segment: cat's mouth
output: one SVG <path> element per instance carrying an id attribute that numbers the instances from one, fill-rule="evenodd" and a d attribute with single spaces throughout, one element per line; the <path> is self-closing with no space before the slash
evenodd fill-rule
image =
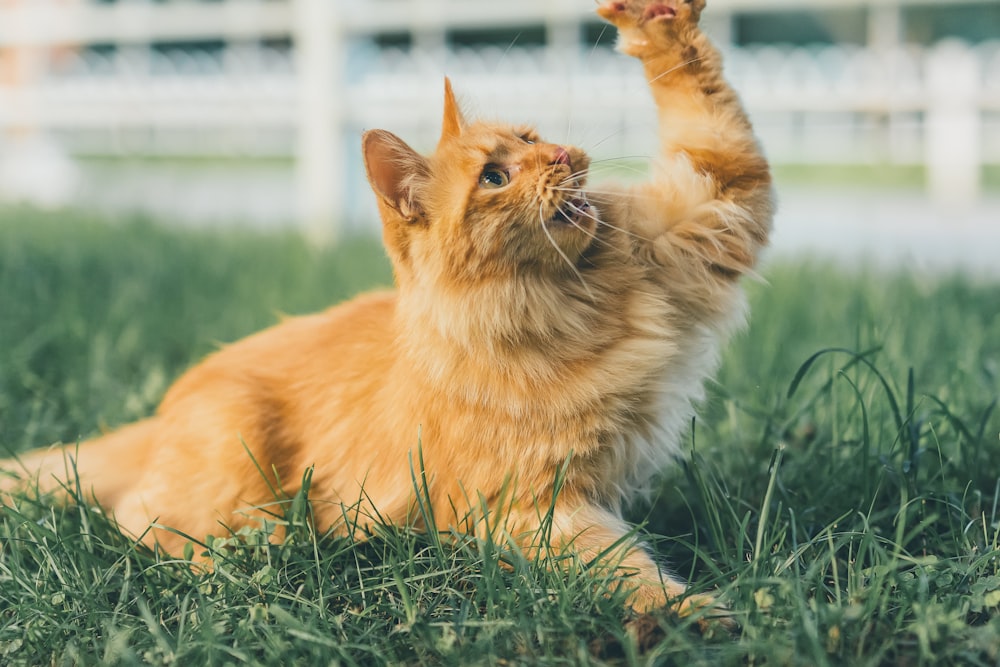
<path id="1" fill-rule="evenodd" d="M 592 218 L 591 206 L 585 197 L 580 196 L 568 199 L 562 203 L 553 216 L 547 222 L 547 224 L 554 224 L 580 226 L 581 222 Z"/>

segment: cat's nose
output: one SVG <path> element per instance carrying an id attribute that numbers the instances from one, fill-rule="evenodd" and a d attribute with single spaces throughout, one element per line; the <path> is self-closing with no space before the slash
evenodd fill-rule
<path id="1" fill-rule="evenodd" d="M 551 160 L 550 164 L 554 165 L 557 164 L 561 164 L 571 166 L 572 161 L 569 153 L 562 146 L 557 146 L 555 149 L 554 155 Z"/>

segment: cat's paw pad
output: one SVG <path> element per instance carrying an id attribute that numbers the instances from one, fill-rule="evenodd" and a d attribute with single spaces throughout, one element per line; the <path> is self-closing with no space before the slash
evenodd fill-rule
<path id="1" fill-rule="evenodd" d="M 642 16 L 645 23 L 651 23 L 655 25 L 673 24 L 678 27 L 690 24 L 697 24 L 705 4 L 705 0 L 655 0 L 645 6 Z"/>
<path id="2" fill-rule="evenodd" d="M 611 0 L 598 7 L 597 12 L 603 19 L 621 28 L 635 27 L 650 22 L 658 23 L 677 20 L 681 22 L 696 22 L 705 6 L 705 0 Z"/>
<path id="3" fill-rule="evenodd" d="M 671 20 L 675 18 L 678 13 L 676 8 L 669 4 L 656 3 L 648 5 L 643 13 L 643 20 L 647 21 L 656 20 Z"/>

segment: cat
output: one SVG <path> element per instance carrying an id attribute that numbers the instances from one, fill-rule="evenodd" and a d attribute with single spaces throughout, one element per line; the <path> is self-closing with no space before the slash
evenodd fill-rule
<path id="1" fill-rule="evenodd" d="M 682 614 L 716 604 L 710 595 L 687 596 L 684 583 L 658 567 L 643 546 L 625 538 L 631 530 L 622 517 L 622 500 L 648 486 L 653 473 L 673 460 L 726 337 L 746 319 L 740 279 L 752 271 L 767 242 L 774 208 L 770 172 L 737 96 L 722 77 L 720 56 L 697 26 L 705 0 L 621 0 L 599 5 L 598 14 L 618 29 L 618 50 L 641 60 L 659 115 L 659 155 L 647 183 L 587 190 L 589 157 L 579 148 L 544 142 L 532 128 L 466 120 L 446 79 L 442 135 L 434 153 L 422 156 L 389 131 L 371 130 L 361 138 L 365 167 L 382 219 L 384 244 L 394 269 L 396 290 L 367 293 L 319 314 L 296 317 L 223 348 L 189 370 L 169 389 L 155 415 L 84 443 L 40 451 L 0 463 L 0 469 L 19 472 L 2 483 L 6 492 L 33 486 L 54 494 L 76 474 L 84 494 L 112 512 L 121 528 L 170 554 L 180 554 L 187 543 L 263 520 L 278 488 L 295 495 L 304 470 L 314 465 L 309 496 L 319 530 L 363 531 L 377 521 L 418 524 L 417 491 L 429 500 L 437 529 L 483 531 L 482 513 L 502 511 L 504 530 L 527 550 L 537 549 L 541 516 L 551 511 L 550 545 L 591 561 L 600 556 L 626 576 L 629 605 L 639 613 L 665 607 Z M 413 476 L 426 478 L 426 489 L 418 489 Z"/>

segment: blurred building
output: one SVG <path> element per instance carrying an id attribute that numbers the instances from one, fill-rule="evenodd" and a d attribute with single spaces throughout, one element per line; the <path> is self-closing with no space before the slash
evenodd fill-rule
<path id="1" fill-rule="evenodd" d="M 932 1 L 928 0 L 849 0 L 803 0 L 794 8 L 779 0 L 755 0 L 749 1 L 715 0 L 706 18 L 719 35 L 736 45 L 778 43 L 802 45 L 835 43 L 869 45 L 889 39 L 904 43 L 928 45 L 949 37 L 974 42 L 1000 39 L 1000 5 L 993 0 Z M 449 19 L 434 15 L 447 3 L 425 0 L 358 0 L 354 3 L 377 10 L 385 5 L 387 14 L 403 12 L 401 17 L 385 21 L 386 29 L 373 24 L 372 35 L 380 45 L 430 47 L 444 45 L 541 45 L 574 32 L 587 45 L 610 38 L 603 24 L 594 18 L 587 3 L 565 11 L 548 12 L 545 5 L 571 6 L 565 2 L 536 3 L 537 10 L 525 12 L 530 3 L 515 3 L 500 7 L 505 17 L 498 25 L 449 25 Z M 221 37 L 192 39 L 181 38 L 150 43 L 154 50 L 181 48 L 220 49 L 227 43 Z M 31 4 L 88 2 L 96 5 L 137 4 L 137 0 L 36 0 Z M 280 28 L 264 39 L 273 46 L 292 43 L 290 19 L 282 36 Z M 152 4 L 226 4 L 226 0 L 138 0 Z M 114 40 L 86 46 L 100 50 L 115 49 Z M 24 4 L 26 0 L 3 0 L 0 8 Z M 479 0 L 467 0 L 463 5 L 472 6 L 486 4 Z M 292 2 L 275 1 L 290 13 Z M 433 19 L 431 24 L 422 18 L 427 16 Z M 545 21 L 546 14 L 556 19 Z M 330 0 L 340 10 L 337 0 Z"/>
<path id="2" fill-rule="evenodd" d="M 25 178 L 23 155 L 12 161 L 17 144 L 55 165 L 54 146 L 76 156 L 293 158 L 299 216 L 328 226 L 330 218 L 362 219 L 368 214 L 356 139 L 364 127 L 390 127 L 424 149 L 432 146 L 437 129 L 442 75 L 449 74 L 477 112 L 537 124 L 551 136 L 580 143 L 601 156 L 644 156 L 651 117 L 642 80 L 632 63 L 611 53 L 612 32 L 595 19 L 590 0 L 163 0 L 0 0 L 0 197 L 12 196 L 11 180 L 34 183 L 73 179 Z M 1000 4 L 993 0 L 804 0 L 792 9 L 786 0 L 710 0 L 704 20 L 708 31 L 731 52 L 727 70 L 746 100 L 772 159 L 785 163 L 894 164 L 926 165 L 929 188 L 941 197 L 970 198 L 978 193 L 982 164 L 1000 164 L 1000 42 Z"/>
<path id="3" fill-rule="evenodd" d="M 61 204 L 70 198 L 77 183 L 74 167 L 64 150 L 48 133 L 34 94 L 39 81 L 60 70 L 66 62 L 71 61 L 83 46 L 66 42 L 0 40 L 0 199 L 27 199 L 40 204 Z M 0 0 L 0 15 L 12 15 L 28 6 L 29 0 Z M 54 9 L 68 10 L 81 0 L 48 0 Z M 8 30 L 21 27 L 8 24 Z"/>

